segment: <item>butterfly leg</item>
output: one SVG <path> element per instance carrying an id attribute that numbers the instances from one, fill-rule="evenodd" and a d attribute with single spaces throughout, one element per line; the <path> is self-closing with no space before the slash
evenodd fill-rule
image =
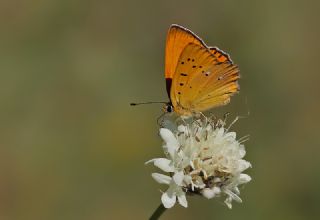
<path id="1" fill-rule="evenodd" d="M 157 123 L 159 126 L 160 127 L 164 127 L 164 119 L 163 119 L 166 113 L 167 112 L 163 112 L 157 119 Z"/>

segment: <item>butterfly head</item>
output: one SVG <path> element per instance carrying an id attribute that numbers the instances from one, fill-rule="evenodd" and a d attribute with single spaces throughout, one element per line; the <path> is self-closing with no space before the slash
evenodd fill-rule
<path id="1" fill-rule="evenodd" d="M 173 106 L 171 102 L 166 103 L 163 107 L 163 111 L 166 113 L 170 113 L 174 111 L 174 110 Z"/>

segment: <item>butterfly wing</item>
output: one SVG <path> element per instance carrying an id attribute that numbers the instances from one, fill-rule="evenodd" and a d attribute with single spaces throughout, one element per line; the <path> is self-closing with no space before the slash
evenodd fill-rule
<path id="1" fill-rule="evenodd" d="M 227 104 L 230 100 L 231 95 L 238 91 L 239 87 L 237 81 L 240 77 L 238 68 L 233 64 L 228 55 L 216 48 L 208 48 L 203 44 L 188 43 L 182 51 L 178 59 L 175 71 L 172 78 L 172 83 L 170 91 L 170 98 L 175 111 L 176 112 L 181 115 L 189 115 L 195 112 L 204 111 L 211 108 Z"/>
<path id="2" fill-rule="evenodd" d="M 219 62 L 226 62 L 233 63 L 229 55 L 223 51 L 216 47 L 209 47 L 209 49 L 213 56 L 216 57 Z"/>
<path id="3" fill-rule="evenodd" d="M 170 92 L 172 80 L 174 74 L 178 63 L 178 60 L 182 52 L 189 43 L 193 43 L 197 45 L 201 45 L 205 47 L 206 47 L 203 41 L 193 33 L 189 30 L 181 26 L 174 24 L 169 28 L 166 41 L 165 56 L 165 75 L 167 91 L 170 98 Z"/>
<path id="4" fill-rule="evenodd" d="M 180 56 L 185 47 L 190 43 L 192 43 L 206 47 L 203 41 L 193 33 L 189 30 L 181 26 L 174 24 L 169 28 L 166 41 L 165 58 L 165 78 L 172 78 L 172 77 L 174 73 Z"/>

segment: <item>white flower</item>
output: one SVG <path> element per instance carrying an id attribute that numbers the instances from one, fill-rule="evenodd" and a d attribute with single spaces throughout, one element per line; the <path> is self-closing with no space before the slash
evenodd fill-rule
<path id="1" fill-rule="evenodd" d="M 162 184 L 166 184 L 170 186 L 169 187 L 168 190 L 164 193 L 162 195 L 161 200 L 165 208 L 169 208 L 173 207 L 177 199 L 182 206 L 187 207 L 187 203 L 186 196 L 185 192 L 182 189 L 182 184 L 184 175 L 182 172 L 178 172 L 172 177 L 157 173 L 153 173 L 152 176 L 156 181 Z"/>
<path id="2" fill-rule="evenodd" d="M 166 208 L 172 208 L 177 200 L 181 206 L 187 207 L 186 193 L 201 195 L 208 199 L 224 196 L 226 205 L 232 209 L 232 201 L 243 202 L 239 196 L 240 192 L 238 186 L 251 181 L 251 176 L 241 173 L 252 165 L 243 158 L 246 152 L 242 141 L 237 141 L 235 132 L 230 132 L 224 127 L 225 123 L 220 120 L 214 120 L 206 118 L 188 122 L 183 118 L 183 123 L 170 130 L 167 128 L 160 128 L 160 135 L 164 141 L 163 148 L 167 157 L 153 159 L 145 163 L 152 163 L 157 167 L 169 175 L 154 173 L 151 175 L 158 183 L 169 185 L 167 191 L 162 194 L 161 201 Z"/>

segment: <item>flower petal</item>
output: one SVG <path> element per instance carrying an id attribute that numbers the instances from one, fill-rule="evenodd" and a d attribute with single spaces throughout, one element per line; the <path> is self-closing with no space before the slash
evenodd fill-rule
<path id="1" fill-rule="evenodd" d="M 238 187 L 234 187 L 233 190 L 235 194 L 240 195 L 240 191 Z"/>
<path id="2" fill-rule="evenodd" d="M 234 141 L 236 138 L 236 132 L 229 132 L 225 134 L 225 138 L 226 138 L 231 141 Z"/>
<path id="3" fill-rule="evenodd" d="M 165 184 L 169 185 L 172 179 L 171 177 L 161 174 L 157 173 L 152 173 L 152 176 L 154 180 L 161 184 Z"/>
<path id="4" fill-rule="evenodd" d="M 225 200 L 224 203 L 229 207 L 227 208 L 232 209 L 232 199 L 229 195 Z"/>
<path id="5" fill-rule="evenodd" d="M 163 147 L 168 151 L 171 157 L 173 157 L 174 153 L 178 148 L 179 147 L 179 143 L 173 133 L 168 129 L 164 128 L 160 128 L 160 135 L 165 142 L 166 143 Z"/>
<path id="6" fill-rule="evenodd" d="M 179 125 L 177 129 L 179 132 L 187 133 L 187 127 L 183 125 Z"/>
<path id="7" fill-rule="evenodd" d="M 250 166 L 251 168 L 251 163 L 245 160 L 239 160 L 239 167 L 238 168 L 239 172 L 241 172 L 249 168 Z"/>
<path id="8" fill-rule="evenodd" d="M 243 184 L 251 181 L 252 178 L 248 175 L 246 174 L 240 174 L 239 179 L 238 180 L 239 184 Z"/>
<path id="9" fill-rule="evenodd" d="M 178 201 L 180 205 L 186 208 L 188 207 L 188 204 L 185 193 L 182 194 L 178 196 Z"/>
<path id="10" fill-rule="evenodd" d="M 220 194 L 221 190 L 220 188 L 215 186 L 216 187 L 211 188 L 207 188 L 203 189 L 201 193 L 202 193 L 202 194 L 205 198 L 210 199 L 214 197 L 219 194 Z"/>
<path id="11" fill-rule="evenodd" d="M 174 195 L 172 195 L 172 197 L 169 196 L 167 192 L 166 192 L 162 194 L 161 198 L 162 204 L 163 204 L 165 208 L 169 208 L 173 207 L 176 202 L 176 196 Z"/>
<path id="12" fill-rule="evenodd" d="M 214 186 L 212 189 L 216 195 L 221 193 L 221 191 L 220 187 Z"/>
<path id="13" fill-rule="evenodd" d="M 217 129 L 217 133 L 216 136 L 217 134 L 216 138 L 221 138 L 223 136 L 224 132 L 224 128 L 222 127 L 223 128 L 219 128 Z"/>
<path id="14" fill-rule="evenodd" d="M 207 188 L 206 188 L 201 191 L 201 192 L 204 197 L 208 199 L 212 199 L 211 198 L 215 197 L 215 193 L 213 189 Z"/>
<path id="15" fill-rule="evenodd" d="M 159 168 L 165 172 L 174 172 L 174 166 L 172 165 L 172 161 L 168 159 L 164 158 L 155 158 L 157 159 L 153 159 L 146 162 L 146 164 L 149 163 L 153 163 L 154 165 L 155 166 Z"/>
<path id="16" fill-rule="evenodd" d="M 240 144 L 239 147 L 239 154 L 240 158 L 243 158 L 246 154 L 246 152 L 243 144 Z"/>
<path id="17" fill-rule="evenodd" d="M 225 190 L 225 192 L 231 199 L 236 201 L 237 202 L 242 203 L 242 201 L 240 197 L 230 190 Z"/>
<path id="18" fill-rule="evenodd" d="M 173 177 L 174 182 L 178 185 L 181 186 L 182 186 L 182 183 L 184 179 L 184 175 L 183 171 L 181 171 L 176 173 L 175 173 Z"/>
<path id="19" fill-rule="evenodd" d="M 184 181 L 187 185 L 191 184 L 192 180 L 192 177 L 189 175 L 185 175 L 184 177 Z"/>

